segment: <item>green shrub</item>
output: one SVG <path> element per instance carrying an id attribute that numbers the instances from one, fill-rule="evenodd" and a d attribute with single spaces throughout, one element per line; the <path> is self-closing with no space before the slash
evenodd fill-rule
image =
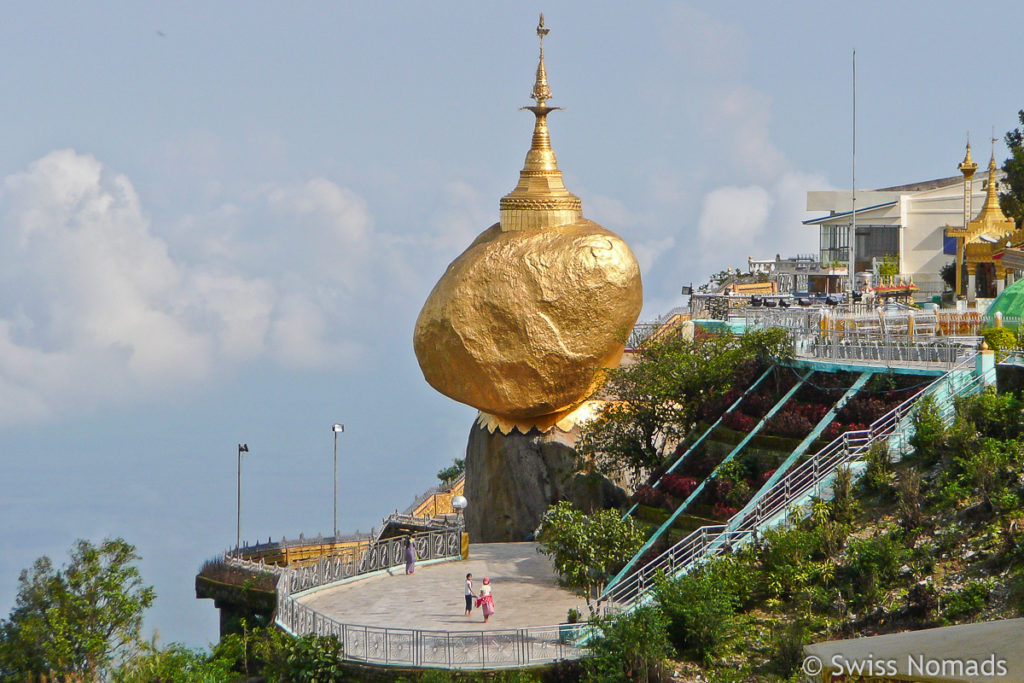
<path id="1" fill-rule="evenodd" d="M 598 636 L 590 643 L 590 655 L 584 664 L 589 681 L 606 682 L 634 681 L 646 683 L 667 680 L 665 661 L 672 653 L 667 634 L 668 618 L 656 607 L 644 606 L 627 613 L 621 613 L 612 617 L 593 617 L 590 622 L 597 628 Z"/>
<path id="2" fill-rule="evenodd" d="M 841 466 L 836 470 L 831 486 L 833 495 L 830 505 L 832 519 L 841 524 L 851 523 L 857 511 L 858 505 L 854 492 L 853 478 L 851 469 L 847 466 Z"/>
<path id="3" fill-rule="evenodd" d="M 948 505 L 956 505 L 966 500 L 980 498 L 987 505 L 989 510 L 1010 513 L 1019 509 L 1020 501 L 1016 491 L 1007 488 L 1014 481 L 1018 472 L 1022 442 L 1015 440 L 1002 440 L 985 437 L 979 437 L 964 442 L 948 466 L 943 469 L 939 482 L 943 502 Z"/>
<path id="4" fill-rule="evenodd" d="M 145 652 L 127 661 L 113 676 L 114 683 L 220 683 L 231 679 L 233 659 L 207 654 L 201 651 L 192 650 L 178 643 L 173 643 L 162 649 L 149 646 Z"/>
<path id="5" fill-rule="evenodd" d="M 808 636 L 808 629 L 801 622 L 794 622 L 775 631 L 772 636 L 771 653 L 771 666 L 780 675 L 787 679 L 799 671 L 805 656 L 804 649 Z"/>
<path id="6" fill-rule="evenodd" d="M 943 613 L 945 617 L 951 620 L 956 620 L 973 615 L 981 611 L 987 603 L 991 592 L 991 584 L 987 581 L 968 581 L 962 589 L 947 596 L 943 601 L 944 606 Z"/>
<path id="7" fill-rule="evenodd" d="M 722 580 L 722 576 L 716 569 L 716 563 L 691 573 L 660 583 L 655 590 L 657 604 L 668 619 L 668 634 L 672 643 L 680 653 L 698 661 L 709 662 L 720 653 L 720 649 L 731 633 L 736 611 L 741 601 L 729 579 Z"/>
<path id="8" fill-rule="evenodd" d="M 790 599 L 818 576 L 817 567 L 812 560 L 823 557 L 819 535 L 815 530 L 796 527 L 785 529 L 772 529 L 765 531 L 758 549 L 758 561 L 763 573 L 763 589 L 770 598 Z"/>
<path id="9" fill-rule="evenodd" d="M 275 628 L 267 629 L 267 637 L 257 642 L 255 650 L 256 656 L 263 661 L 263 674 L 270 682 L 293 683 L 325 683 L 343 680 L 343 673 L 340 664 L 343 652 L 341 642 L 334 636 L 318 636 L 311 634 L 293 638 Z"/>
<path id="10" fill-rule="evenodd" d="M 890 588 L 896 577 L 898 570 L 907 555 L 906 549 L 890 535 L 885 534 L 869 538 L 856 540 L 850 543 L 841 570 L 841 580 L 848 601 L 856 610 L 869 609 L 874 606 L 883 591 Z"/>
<path id="11" fill-rule="evenodd" d="M 1018 342 L 1017 337 L 1012 330 L 1005 327 L 996 327 L 979 329 L 979 334 L 987 344 L 989 348 L 995 351 L 1009 350 L 1018 347 Z"/>
<path id="12" fill-rule="evenodd" d="M 915 469 L 910 469 L 903 474 L 897 486 L 897 511 L 899 520 L 905 531 L 910 532 L 912 536 L 921 526 L 924 520 L 924 511 L 922 503 L 922 481 L 920 473 Z"/>
<path id="13" fill-rule="evenodd" d="M 985 436 L 1000 439 L 1016 439 L 1024 435 L 1024 403 L 1018 395 L 1011 393 L 998 393 L 992 388 L 988 388 L 978 394 L 961 398 L 956 401 L 957 414 L 974 424 L 978 432 Z"/>
<path id="14" fill-rule="evenodd" d="M 913 417 L 914 434 L 909 440 L 915 451 L 915 457 L 926 464 L 937 461 L 940 455 L 939 448 L 946 431 L 940 409 L 933 395 L 928 395 L 918 401 L 918 408 Z"/>
<path id="15" fill-rule="evenodd" d="M 862 481 L 867 490 L 878 493 L 884 493 L 889 491 L 893 473 L 891 457 L 887 442 L 883 441 L 877 441 L 869 448 L 865 458 L 867 465 Z"/>

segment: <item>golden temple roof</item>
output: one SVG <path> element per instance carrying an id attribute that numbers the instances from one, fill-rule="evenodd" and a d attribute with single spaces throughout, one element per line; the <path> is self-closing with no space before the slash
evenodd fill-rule
<path id="1" fill-rule="evenodd" d="M 547 123 L 547 113 L 561 108 L 547 106 L 546 101 L 552 97 L 547 78 L 543 49 L 543 41 L 550 29 L 545 28 L 543 14 L 541 14 L 537 31 L 540 43 L 539 61 L 531 97 L 536 101 L 536 105 L 524 107 L 535 114 L 535 125 L 531 144 L 517 186 L 500 200 L 500 225 L 502 231 L 538 229 L 574 223 L 582 217 L 581 200 L 566 189 L 564 185 L 555 154 L 551 147 Z"/>

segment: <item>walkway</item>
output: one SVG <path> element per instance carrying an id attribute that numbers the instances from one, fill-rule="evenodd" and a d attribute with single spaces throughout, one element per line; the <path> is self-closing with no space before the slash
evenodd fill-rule
<path id="1" fill-rule="evenodd" d="M 477 631 L 553 625 L 565 622 L 569 608 L 574 607 L 586 614 L 585 602 L 557 584 L 551 561 L 537 552 L 535 543 L 471 544 L 469 560 L 448 562 L 418 567 L 414 575 L 406 576 L 402 567 L 394 568 L 390 573 L 363 579 L 332 588 L 323 589 L 298 598 L 300 602 L 342 623 L 408 629 L 459 631 Z M 479 591 L 483 577 L 488 576 L 492 582 L 496 613 L 484 627 L 480 609 L 474 609 L 472 617 L 464 617 L 464 581 L 467 572 L 473 573 L 475 590 Z"/>

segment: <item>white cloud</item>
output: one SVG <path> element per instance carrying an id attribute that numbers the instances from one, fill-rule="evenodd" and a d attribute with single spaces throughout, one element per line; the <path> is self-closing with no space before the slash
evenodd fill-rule
<path id="1" fill-rule="evenodd" d="M 765 227 L 766 221 L 774 203 L 774 199 L 767 189 L 760 186 L 749 186 L 743 187 L 727 186 L 715 189 L 706 195 L 703 202 L 697 229 L 704 250 L 712 254 L 721 254 L 725 251 L 730 251 L 743 244 L 749 244 Z"/>
<path id="2" fill-rule="evenodd" d="M 801 223 L 808 217 L 805 207 L 807 189 L 827 186 L 827 181 L 821 175 L 790 172 L 779 176 L 775 182 L 767 185 L 731 186 L 716 188 L 705 196 L 697 226 L 701 249 L 701 263 L 709 272 L 731 266 L 745 266 L 747 257 L 764 258 L 780 254 L 785 257 L 801 253 L 814 253 L 817 248 L 817 232 Z"/>
<path id="3" fill-rule="evenodd" d="M 54 417 L 67 407 L 123 401 L 209 380 L 217 370 L 260 358 L 292 367 L 319 368 L 352 363 L 364 350 L 350 339 L 353 292 L 365 290 L 374 268 L 370 255 L 373 239 L 372 221 L 363 198 L 321 177 L 296 185 L 264 187 L 227 203 L 206 217 L 190 217 L 181 239 L 202 234 L 202 246 L 178 249 L 155 232 L 128 177 L 112 172 L 94 157 L 59 149 L 2 181 L 0 199 L 0 402 L 0 425 Z M 269 216 L 273 230 L 261 229 L 259 217 Z"/>
<path id="4" fill-rule="evenodd" d="M 659 239 L 654 239 L 647 241 L 634 242 L 630 246 L 636 257 L 642 273 L 650 272 L 651 269 L 661 256 L 669 252 L 675 246 L 675 237 L 670 235 Z"/>
<path id="5" fill-rule="evenodd" d="M 771 101 L 766 94 L 744 83 L 714 91 L 708 101 L 706 125 L 723 143 L 729 164 L 740 176 L 760 181 L 771 181 L 787 168 L 788 164 L 783 154 L 772 141 L 770 125 L 771 119 Z"/>
<path id="6" fill-rule="evenodd" d="M 432 247 L 447 253 L 453 257 L 463 251 L 476 237 L 482 231 L 495 223 L 498 218 L 498 198 L 485 198 L 482 193 L 465 181 L 451 181 L 442 185 L 440 201 L 429 222 L 433 230 Z"/>

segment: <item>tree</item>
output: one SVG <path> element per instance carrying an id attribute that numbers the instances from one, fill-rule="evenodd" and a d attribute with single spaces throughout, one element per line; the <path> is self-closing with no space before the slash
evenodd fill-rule
<path id="1" fill-rule="evenodd" d="M 449 486 L 457 480 L 465 471 L 465 459 L 455 458 L 451 466 L 441 469 L 436 476 L 443 486 Z"/>
<path id="2" fill-rule="evenodd" d="M 666 454 L 692 429 L 700 406 L 707 401 L 717 399 L 731 387 L 737 375 L 752 363 L 770 362 L 786 355 L 790 347 L 787 333 L 783 329 L 775 328 L 742 335 L 716 334 L 688 340 L 680 336 L 644 345 L 637 353 L 637 363 L 611 371 L 603 390 L 614 398 L 595 420 L 585 426 L 575 449 L 582 456 L 589 456 L 603 471 L 614 473 L 628 472 L 635 480 L 647 469 L 657 467 L 665 461 Z"/>
<path id="3" fill-rule="evenodd" d="M 130 658 L 141 648 L 140 633 L 143 614 L 156 597 L 151 586 L 144 586 L 139 571 L 133 563 L 139 559 L 134 546 L 119 538 L 104 540 L 98 547 L 86 540 L 78 540 L 70 551 L 68 564 L 56 571 L 47 556 L 40 557 L 30 569 L 21 572 L 15 606 L 8 619 L 0 623 L 0 678 L 18 680 L 54 673 L 62 677 L 79 677 L 85 680 L 95 680 L 107 676 L 117 664 Z"/>
<path id="4" fill-rule="evenodd" d="M 549 508 L 542 519 L 537 536 L 538 552 L 551 556 L 562 584 L 584 597 L 592 613 L 595 609 L 591 601 L 594 596 L 605 584 L 639 549 L 643 542 L 643 535 L 631 518 L 622 519 L 617 510 L 601 510 L 588 516 L 567 501 L 562 501 Z"/>
<path id="5" fill-rule="evenodd" d="M 242 677 L 232 672 L 234 660 L 217 654 L 194 650 L 178 643 L 173 643 L 163 648 L 158 648 L 154 645 L 149 645 L 144 653 L 129 660 L 112 676 L 115 683 L 218 683 Z"/>
<path id="6" fill-rule="evenodd" d="M 1017 115 L 1022 126 L 1010 131 L 1006 134 L 1004 139 L 1011 156 L 1006 159 L 1001 170 L 1006 174 L 1005 182 L 1009 190 L 1000 194 L 1000 204 L 1004 213 L 1015 220 L 1018 228 L 1022 226 L 1024 219 L 1024 127 L 1024 110 L 1020 110 Z"/>
<path id="7" fill-rule="evenodd" d="M 940 268 L 939 273 L 941 278 L 949 290 L 953 290 L 956 285 L 956 266 L 955 261 L 950 261 Z"/>

